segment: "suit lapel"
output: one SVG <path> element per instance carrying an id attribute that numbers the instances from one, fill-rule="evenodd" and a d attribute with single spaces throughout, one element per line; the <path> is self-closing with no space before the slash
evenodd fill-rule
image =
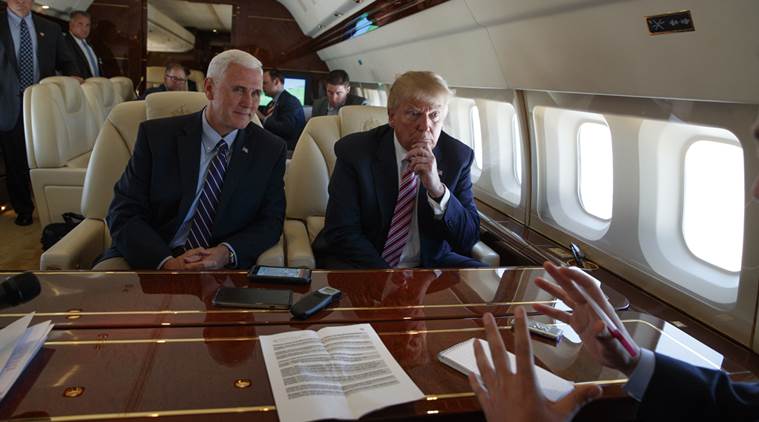
<path id="1" fill-rule="evenodd" d="M 376 195 L 379 206 L 382 227 L 383 231 L 388 230 L 397 199 L 398 192 L 397 171 L 397 165 L 395 157 L 394 142 L 394 132 L 391 127 L 382 138 L 376 152 L 375 160 L 372 164 L 372 169 Z"/>
<path id="2" fill-rule="evenodd" d="M 48 63 L 49 54 L 45 54 L 47 47 L 48 38 L 53 35 L 45 32 L 44 26 L 37 17 L 33 15 L 32 18 L 34 23 L 37 40 L 37 57 L 39 70 L 40 76 L 39 74 L 40 80 L 47 76 L 45 70 L 51 69 L 55 69 L 55 63 Z"/>
<path id="3" fill-rule="evenodd" d="M 217 222 L 222 218 L 240 180 L 245 179 L 246 172 L 252 163 L 255 155 L 254 144 L 248 132 L 248 128 L 238 130 L 236 138 L 233 144 L 231 158 L 225 176 L 222 189 L 221 196 L 217 205 L 216 215 L 214 221 L 214 228 L 217 228 Z"/>
<path id="4" fill-rule="evenodd" d="M 202 111 L 195 114 L 191 124 L 185 129 L 184 133 L 177 137 L 177 146 L 179 161 L 180 176 L 182 187 L 182 192 L 178 215 L 180 219 L 177 223 L 181 222 L 181 218 L 186 215 L 194 199 L 198 182 L 200 157 L 200 148 L 202 129 Z"/>
<path id="5" fill-rule="evenodd" d="M 15 46 L 12 39 L 8 22 L 7 12 L 5 12 L 0 15 L 0 19 L 3 19 L 0 23 L 0 40 L 3 44 L 5 48 L 5 55 L 12 65 L 18 75 L 18 67 L 17 60 L 15 52 Z"/>

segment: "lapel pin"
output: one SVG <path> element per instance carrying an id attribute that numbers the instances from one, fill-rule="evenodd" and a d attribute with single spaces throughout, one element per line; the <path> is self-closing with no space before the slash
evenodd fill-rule
<path id="1" fill-rule="evenodd" d="M 45 33 L 44 32 L 40 32 L 39 35 L 40 37 L 44 37 L 45 35 Z"/>
<path id="2" fill-rule="evenodd" d="M 438 174 L 441 178 L 443 176 L 443 172 L 442 170 L 438 170 Z"/>
<path id="3" fill-rule="evenodd" d="M 242 149 L 243 153 L 248 153 L 248 148 L 245 146 L 243 146 Z"/>

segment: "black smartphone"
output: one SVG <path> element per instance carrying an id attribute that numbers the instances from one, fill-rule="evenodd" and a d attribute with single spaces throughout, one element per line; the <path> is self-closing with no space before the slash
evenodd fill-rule
<path id="1" fill-rule="evenodd" d="M 248 278 L 254 281 L 269 283 L 275 283 L 298 284 L 302 285 L 309 284 L 311 280 L 311 269 L 255 265 L 248 274 Z"/>
<path id="2" fill-rule="evenodd" d="M 211 303 L 218 306 L 239 307 L 266 309 L 289 309 L 292 303 L 292 292 L 289 290 L 280 290 L 249 288 L 242 288 L 220 287 Z"/>

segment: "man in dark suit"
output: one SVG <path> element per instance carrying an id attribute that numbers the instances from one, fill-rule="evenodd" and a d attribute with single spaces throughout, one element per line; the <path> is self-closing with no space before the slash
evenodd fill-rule
<path id="1" fill-rule="evenodd" d="M 711 421 L 759 421 L 759 384 L 732 382 L 724 371 L 700 368 L 638 346 L 626 330 L 594 278 L 576 267 L 557 267 L 547 261 L 544 266 L 558 286 L 541 278 L 536 278 L 536 284 L 571 307 L 573 312 L 568 313 L 543 304 L 534 304 L 535 310 L 568 324 L 578 333 L 586 350 L 605 366 L 617 369 L 627 375 L 628 381 L 624 388 L 629 395 L 640 402 L 636 420 L 647 421 L 698 420 Z M 553 402 L 546 399 L 535 382 L 532 353 L 524 308 L 519 308 L 516 313 L 515 334 L 516 373 L 506 365 L 506 350 L 493 316 L 487 313 L 483 318 L 488 342 L 495 367 L 491 366 L 479 344 L 475 344 L 475 355 L 482 378 L 470 375 L 469 381 L 489 422 L 508 420 L 518 422 L 549 422 L 570 421 L 583 405 L 601 395 L 600 387 L 593 385 L 580 385 L 559 401 Z M 585 290 L 618 328 L 629 344 L 630 352 L 615 337 L 611 336 L 608 328 L 579 291 L 577 285 Z M 759 178 L 754 189 L 754 197 L 759 200 Z"/>
<path id="2" fill-rule="evenodd" d="M 326 79 L 326 97 L 321 98 L 314 101 L 312 109 L 312 117 L 331 115 L 337 115 L 341 107 L 345 105 L 366 105 L 366 98 L 350 94 L 350 82 L 347 72 L 341 69 L 330 71 Z"/>
<path id="3" fill-rule="evenodd" d="M 156 87 L 153 87 L 146 90 L 141 97 L 141 100 L 153 93 L 171 91 L 187 91 L 189 86 L 189 79 L 188 81 L 189 71 L 185 66 L 175 62 L 170 62 L 165 65 L 164 83 Z"/>
<path id="4" fill-rule="evenodd" d="M 15 221 L 16 225 L 28 225 L 32 223 L 32 213 L 34 208 L 31 191 L 24 133 L 22 110 L 23 90 L 43 78 L 55 75 L 56 70 L 66 75 L 78 75 L 72 55 L 64 41 L 60 27 L 52 22 L 31 14 L 32 0 L 7 0 L 7 10 L 0 14 L 0 111 L 0 145 L 2 145 L 6 168 L 6 181 L 11 203 L 17 215 Z"/>
<path id="5" fill-rule="evenodd" d="M 214 57 L 209 65 L 204 89 L 210 103 L 203 111 L 189 115 L 145 121 L 140 125 L 133 155 L 114 189 L 115 194 L 108 213 L 107 220 L 114 244 L 95 269 L 114 268 L 111 263 L 121 256 L 132 269 L 190 270 L 251 267 L 259 255 L 277 242 L 281 234 L 285 210 L 284 183 L 286 144 L 251 122 L 249 118 L 259 102 L 262 74 L 261 64 L 255 57 L 239 50 L 228 50 Z"/>
<path id="6" fill-rule="evenodd" d="M 272 97 L 271 101 L 266 107 L 262 107 L 256 111 L 260 120 L 263 122 L 263 127 L 286 141 L 288 145 L 288 150 L 293 151 L 305 124 L 305 119 L 302 105 L 298 99 L 284 89 L 284 77 L 281 72 L 275 69 L 271 69 L 264 72 L 263 88 L 266 95 Z"/>
<path id="7" fill-rule="evenodd" d="M 77 65 L 79 75 L 86 79 L 95 76 L 102 76 L 100 68 L 100 62 L 92 47 L 87 40 L 89 36 L 91 27 L 91 19 L 89 13 L 82 11 L 75 11 L 70 14 L 69 29 L 69 33 L 64 33 L 64 37 L 68 44 Z"/>
<path id="8" fill-rule="evenodd" d="M 444 79 L 431 72 L 407 72 L 398 78 L 391 89 L 388 101 L 389 123 L 369 131 L 346 136 L 335 144 L 336 161 L 330 184 L 325 226 L 313 243 L 318 267 L 329 268 L 460 267 L 475 267 L 484 265 L 468 256 L 479 237 L 479 218 L 473 199 L 470 169 L 473 159 L 473 150 L 441 131 L 451 93 Z"/>

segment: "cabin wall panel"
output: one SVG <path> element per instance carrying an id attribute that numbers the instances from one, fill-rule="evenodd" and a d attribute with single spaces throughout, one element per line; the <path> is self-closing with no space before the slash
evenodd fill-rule
<path id="1" fill-rule="evenodd" d="M 129 77 L 133 81 L 135 88 L 144 76 L 147 54 L 146 48 L 147 42 L 147 9 L 146 0 L 94 0 L 87 11 L 91 14 L 92 26 L 90 40 L 94 51 L 102 61 L 102 70 L 105 76 L 111 77 L 121 75 Z"/>

